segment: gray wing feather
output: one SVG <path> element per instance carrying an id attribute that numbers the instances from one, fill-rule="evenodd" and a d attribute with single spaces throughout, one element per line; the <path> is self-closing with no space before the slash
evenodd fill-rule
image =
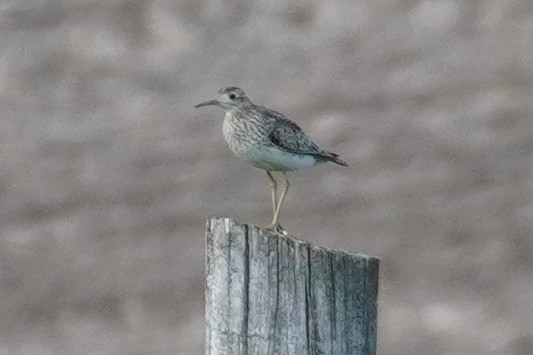
<path id="1" fill-rule="evenodd" d="M 267 110 L 263 113 L 267 116 L 270 128 L 268 137 L 272 143 L 281 149 L 292 153 L 303 154 L 317 154 L 325 152 L 309 138 L 301 129 L 297 124 L 289 120 L 282 115 L 272 110 Z"/>
<path id="2" fill-rule="evenodd" d="M 264 109 L 263 113 L 269 125 L 270 129 L 268 136 L 270 142 L 280 149 L 293 153 L 314 156 L 317 160 L 326 161 L 331 161 L 340 165 L 347 166 L 346 162 L 338 158 L 338 154 L 327 151 L 321 148 L 306 135 L 297 124 L 289 120 L 279 113 L 275 111 L 267 109 Z"/>

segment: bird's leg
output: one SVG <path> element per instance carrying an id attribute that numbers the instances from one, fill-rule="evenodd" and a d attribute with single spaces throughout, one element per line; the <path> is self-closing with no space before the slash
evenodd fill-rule
<path id="1" fill-rule="evenodd" d="M 277 205 L 277 182 L 270 171 L 266 171 L 270 181 L 271 189 L 272 203 L 273 217 L 276 213 Z M 274 219 L 271 224 L 268 228 L 277 231 L 283 231 L 283 229 L 279 223 L 275 224 L 274 223 Z"/>
<path id="2" fill-rule="evenodd" d="M 283 231 L 283 230 L 278 222 L 281 208 L 286 195 L 289 187 L 289 182 L 287 176 L 285 172 L 283 172 L 283 175 L 285 179 L 285 182 L 284 187 L 281 193 L 274 215 L 270 228 L 271 228 L 277 231 Z"/>
<path id="3" fill-rule="evenodd" d="M 274 178 L 270 171 L 266 171 L 270 181 L 271 192 L 272 200 L 272 207 L 273 215 L 274 215 L 276 211 L 277 199 L 277 182 Z"/>

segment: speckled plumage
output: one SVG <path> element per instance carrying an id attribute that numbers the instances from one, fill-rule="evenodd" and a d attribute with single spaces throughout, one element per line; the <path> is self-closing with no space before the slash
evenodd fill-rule
<path id="1" fill-rule="evenodd" d="M 226 108 L 226 114 L 223 126 L 224 136 L 232 151 L 239 157 L 247 161 L 253 165 L 264 170 L 275 171 L 291 171 L 314 165 L 320 162 L 331 161 L 341 165 L 347 164 L 338 158 L 336 154 L 327 151 L 321 148 L 315 143 L 301 130 L 299 126 L 281 114 L 273 110 L 253 104 L 239 88 L 231 87 L 223 89 L 218 93 L 222 96 L 232 94 L 239 100 L 236 105 Z"/>
<path id="2" fill-rule="evenodd" d="M 239 157 L 256 167 L 267 171 L 273 191 L 273 202 L 274 218 L 272 223 L 276 229 L 280 229 L 276 219 L 288 187 L 288 179 L 277 205 L 275 201 L 276 182 L 269 172 L 274 171 L 288 172 L 312 166 L 318 163 L 330 161 L 343 166 L 348 166 L 343 160 L 339 159 L 337 154 L 328 151 L 321 148 L 304 133 L 297 124 L 291 121 L 281 114 L 273 110 L 253 104 L 248 98 L 242 89 L 235 87 L 227 87 L 220 90 L 218 98 L 195 106 L 198 107 L 212 105 L 221 107 L 226 113 L 223 125 L 223 134 L 231 150 Z"/>

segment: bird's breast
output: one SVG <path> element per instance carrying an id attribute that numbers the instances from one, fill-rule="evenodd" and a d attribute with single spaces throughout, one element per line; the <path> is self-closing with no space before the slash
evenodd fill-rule
<path id="1" fill-rule="evenodd" d="M 241 139 L 240 128 L 238 127 L 238 123 L 230 114 L 226 114 L 223 124 L 223 135 L 231 150 L 236 154 L 239 149 L 240 145 L 239 143 Z"/>
<path id="2" fill-rule="evenodd" d="M 252 130 L 248 127 L 247 123 L 243 118 L 237 117 L 231 113 L 227 113 L 223 123 L 223 135 L 231 150 L 236 154 L 241 157 L 252 147 L 261 144 L 262 137 L 253 134 Z"/>

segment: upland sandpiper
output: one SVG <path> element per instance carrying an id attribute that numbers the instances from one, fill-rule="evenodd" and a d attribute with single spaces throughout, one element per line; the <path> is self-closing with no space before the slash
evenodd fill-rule
<path id="1" fill-rule="evenodd" d="M 319 163 L 330 161 L 339 165 L 347 166 L 346 162 L 338 158 L 338 155 L 321 148 L 316 144 L 301 130 L 299 126 L 281 114 L 273 110 L 253 104 L 246 95 L 242 89 L 235 87 L 226 87 L 219 90 L 217 99 L 198 104 L 194 107 L 199 107 L 211 105 L 221 107 L 226 113 L 223 125 L 223 134 L 231 150 L 238 156 L 258 168 L 266 171 L 271 185 L 273 217 L 270 228 L 276 231 L 283 231 L 279 223 L 280 210 L 288 190 L 289 183 L 286 172 L 297 170 L 315 165 Z M 277 182 L 271 173 L 275 171 L 282 172 L 285 182 L 278 201 L 277 196 Z"/>

